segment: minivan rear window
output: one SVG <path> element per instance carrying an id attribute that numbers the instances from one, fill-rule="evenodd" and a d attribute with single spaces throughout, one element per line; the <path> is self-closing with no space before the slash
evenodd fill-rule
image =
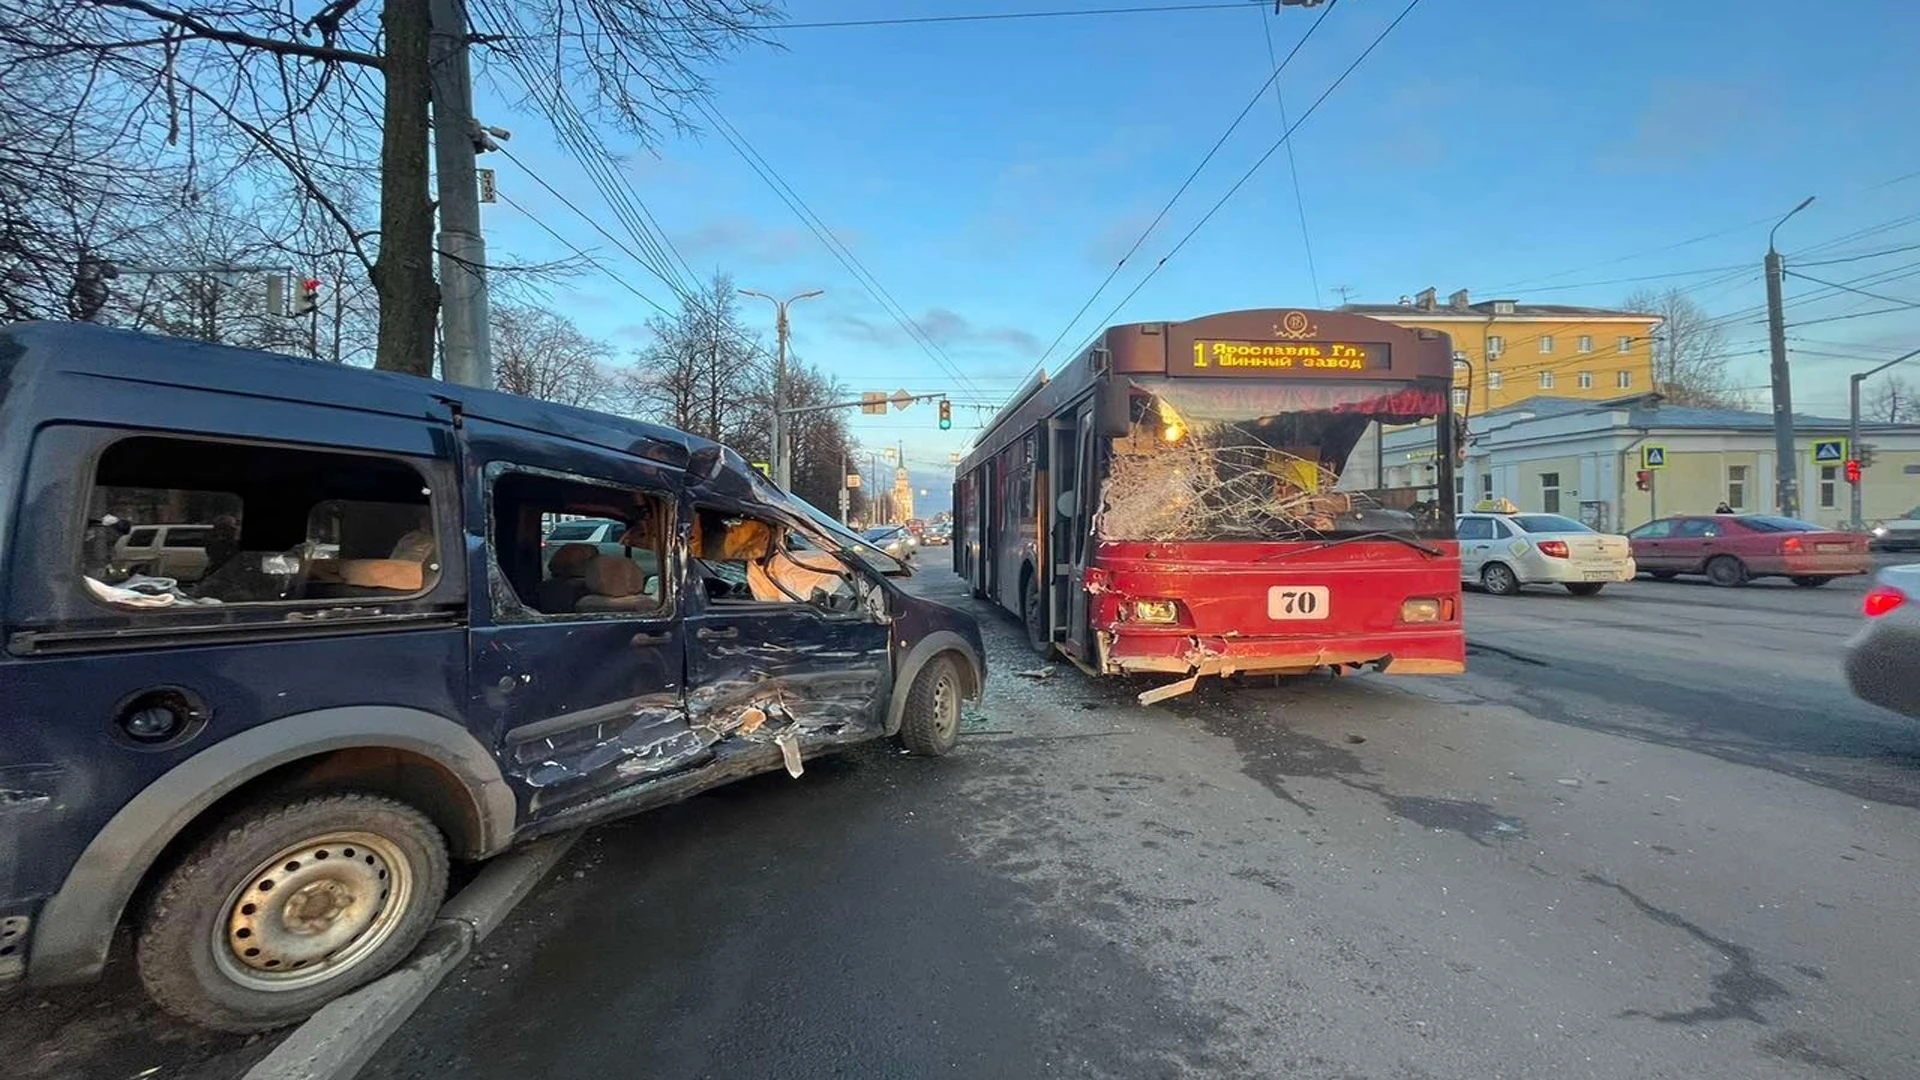
<path id="1" fill-rule="evenodd" d="M 242 604 L 403 598 L 427 592 L 440 576 L 440 559 L 427 482 L 413 465 L 387 457 L 193 438 L 134 436 L 113 443 L 101 456 L 94 474 L 80 558 L 85 587 L 94 599 L 117 608 L 140 610 Z M 158 530 L 158 545 L 135 543 Z"/>

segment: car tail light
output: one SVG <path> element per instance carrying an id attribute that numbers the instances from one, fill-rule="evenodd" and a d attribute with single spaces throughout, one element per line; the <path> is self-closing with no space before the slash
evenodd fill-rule
<path id="1" fill-rule="evenodd" d="M 1865 615 L 1869 617 L 1877 617 L 1887 614 L 1903 604 L 1908 599 L 1899 589 L 1886 585 L 1876 585 L 1865 594 L 1863 606 Z"/>
<path id="2" fill-rule="evenodd" d="M 1787 537 L 1782 540 L 1780 550 L 1782 554 L 1798 554 L 1802 552 L 1803 548 L 1802 540 L 1798 537 Z"/>
<path id="3" fill-rule="evenodd" d="M 1542 554 L 1556 558 L 1569 558 L 1569 549 L 1566 542 L 1554 540 L 1539 541 L 1537 547 Z"/>

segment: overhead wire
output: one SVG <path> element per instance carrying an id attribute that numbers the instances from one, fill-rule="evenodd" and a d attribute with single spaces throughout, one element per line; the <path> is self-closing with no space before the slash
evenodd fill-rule
<path id="1" fill-rule="evenodd" d="M 1042 353 L 1035 365 L 1035 370 L 1043 370 L 1054 349 L 1064 340 L 1137 252 L 1254 108 L 1264 99 L 1267 88 L 1274 84 L 1338 4 L 1339 0 L 1330 1 L 1285 57 L 1248 99 L 1239 112 L 1132 243 L 1101 282 Z"/>
<path id="2" fill-rule="evenodd" d="M 1246 183 L 1317 110 L 1419 5 L 1422 0 L 1412 0 L 1368 45 L 1316 99 L 1302 115 L 1242 175 L 1181 238 L 1096 325 L 1104 328 L 1172 258 L 1176 256 Z M 1074 354 L 1081 352 L 1092 344 L 1102 330 L 1098 329 Z"/>
<path id="3" fill-rule="evenodd" d="M 964 387 L 978 394 L 967 375 L 930 334 L 913 319 L 878 279 L 838 237 L 746 138 L 713 107 L 695 97 L 694 104 L 749 167 L 801 221 L 868 293 L 930 358 Z"/>
<path id="4" fill-rule="evenodd" d="M 1316 307 L 1323 306 L 1308 222 L 1293 143 L 1289 139 L 1286 146 L 1289 171 L 1300 226 L 1303 248 Z M 1271 17 L 1264 7 L 1260 11 L 1264 37 L 1270 65 L 1277 67 L 1277 56 L 1273 41 Z M 1284 131 L 1288 125 L 1283 90 L 1278 79 L 1274 77 L 1272 84 L 1280 128 Z"/>
<path id="5" fill-rule="evenodd" d="M 574 251 L 576 255 L 592 265 L 607 277 L 663 314 L 670 314 L 669 310 L 651 297 L 647 295 L 603 263 L 555 230 L 543 220 L 523 207 L 515 200 L 504 192 L 497 192 L 495 196 L 520 213 L 562 245 Z"/>

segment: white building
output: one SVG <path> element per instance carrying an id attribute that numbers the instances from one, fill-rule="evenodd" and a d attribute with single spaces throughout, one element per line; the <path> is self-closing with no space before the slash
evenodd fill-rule
<path id="1" fill-rule="evenodd" d="M 1776 512 L 1773 427 L 1770 413 L 1663 405 L 1658 395 L 1649 394 L 1598 402 L 1540 396 L 1470 419 L 1468 460 L 1456 473 L 1456 504 L 1461 510 L 1484 498 L 1506 498 L 1522 509 L 1575 516 L 1595 527 L 1622 531 L 1664 514 L 1711 512 L 1722 500 L 1738 511 Z M 1870 522 L 1902 514 L 1920 505 L 1920 424 L 1862 424 L 1862 440 L 1873 459 L 1862 478 L 1863 521 Z M 1850 493 L 1841 461 L 1814 461 L 1815 444 L 1845 439 L 1849 426 L 1845 420 L 1801 415 L 1795 419 L 1801 518 L 1835 527 L 1850 519 Z M 1430 476 L 1431 434 L 1429 429 L 1404 429 L 1385 434 L 1382 445 L 1388 486 L 1412 486 Z M 1660 449 L 1665 463 L 1642 489 L 1639 476 L 1646 446 Z"/>

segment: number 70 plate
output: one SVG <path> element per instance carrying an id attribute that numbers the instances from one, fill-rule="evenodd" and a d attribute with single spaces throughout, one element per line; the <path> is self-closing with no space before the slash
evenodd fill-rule
<path id="1" fill-rule="evenodd" d="M 1325 586 L 1282 585 L 1269 587 L 1267 605 L 1269 618 L 1277 620 L 1322 620 L 1329 617 L 1330 610 L 1329 589 Z"/>

